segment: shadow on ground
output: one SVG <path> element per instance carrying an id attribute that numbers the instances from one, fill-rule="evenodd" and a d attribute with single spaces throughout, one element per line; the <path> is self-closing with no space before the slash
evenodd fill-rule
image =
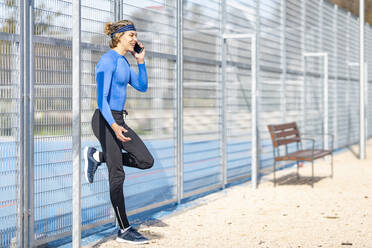
<path id="1" fill-rule="evenodd" d="M 94 245 L 90 247 L 94 248 L 97 248 L 101 246 L 103 244 L 109 241 L 109 240 L 113 240 L 117 237 L 114 237 L 113 235 L 111 236 L 100 239 L 101 240 Z"/>
<path id="2" fill-rule="evenodd" d="M 138 224 L 136 220 L 133 221 L 133 226 L 137 229 L 138 229 L 140 233 L 150 240 L 154 240 L 164 238 L 162 237 L 164 236 L 149 230 L 148 227 L 154 226 L 157 227 L 164 227 L 169 226 L 161 220 L 153 218 L 145 221 L 146 222 L 139 223 Z M 106 237 L 102 237 L 99 242 L 93 245 L 92 248 L 97 248 L 101 246 L 103 244 L 111 240 L 115 240 L 116 238 L 116 234 Z"/>
<path id="3" fill-rule="evenodd" d="M 298 179 L 296 173 L 293 173 L 277 178 L 276 181 L 277 186 L 284 185 L 307 185 L 311 186 L 312 184 L 312 177 L 304 176 L 300 176 Z M 317 176 L 314 176 L 314 185 L 318 182 L 328 177 L 325 176 L 321 177 Z M 269 180 L 273 183 L 273 179 Z"/>
<path id="4" fill-rule="evenodd" d="M 161 220 L 153 218 L 152 218 L 150 219 L 149 219 L 142 223 L 140 224 L 148 227 L 152 226 L 159 227 L 165 227 L 169 225 L 165 223 Z"/>
<path id="5" fill-rule="evenodd" d="M 346 147 L 348 151 L 349 150 L 355 157 L 355 158 L 359 158 L 359 149 L 357 148 L 353 148 L 352 146 L 348 146 Z"/>

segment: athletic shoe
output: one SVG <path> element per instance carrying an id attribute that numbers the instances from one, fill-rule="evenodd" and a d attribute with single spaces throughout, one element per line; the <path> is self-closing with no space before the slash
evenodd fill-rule
<path id="1" fill-rule="evenodd" d="M 93 147 L 85 147 L 84 150 L 84 167 L 85 177 L 88 183 L 93 183 L 93 181 L 94 175 L 98 167 L 101 163 L 95 160 L 93 156 L 93 155 L 97 150 Z"/>
<path id="2" fill-rule="evenodd" d="M 120 229 L 118 232 L 118 235 L 116 241 L 123 243 L 140 244 L 145 244 L 149 243 L 148 239 L 141 235 L 138 231 L 131 227 L 130 227 L 122 233 Z"/>

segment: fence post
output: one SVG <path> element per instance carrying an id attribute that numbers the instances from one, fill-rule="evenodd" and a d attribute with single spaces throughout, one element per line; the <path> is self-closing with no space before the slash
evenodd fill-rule
<path id="1" fill-rule="evenodd" d="M 30 20 L 30 64 L 29 93 L 30 94 L 29 101 L 29 121 L 30 119 L 29 126 L 30 143 L 29 146 L 29 165 L 30 169 L 29 194 L 30 199 L 29 203 L 30 226 L 29 234 L 30 232 L 30 240 L 31 246 L 35 239 L 34 230 L 34 205 L 35 207 L 34 200 L 34 178 L 35 180 L 34 173 L 34 84 L 35 80 L 34 71 L 34 47 L 33 43 L 34 23 L 34 2 L 35 1 L 31 0 L 29 4 Z"/>
<path id="2" fill-rule="evenodd" d="M 20 59 L 19 70 L 20 74 L 19 89 L 19 135 L 18 140 L 20 145 L 19 146 L 18 159 L 19 157 L 19 175 L 18 179 L 19 183 L 18 196 L 19 201 L 18 208 L 18 219 L 17 228 L 18 232 L 17 234 L 19 247 L 24 247 L 24 227 L 25 223 L 24 214 L 24 169 L 26 168 L 25 163 L 24 151 L 25 147 L 20 144 L 24 144 L 24 106 L 25 101 L 24 96 L 25 78 L 24 74 L 25 70 L 25 61 L 26 57 L 25 48 L 25 14 L 25 1 L 20 1 L 19 11 L 20 29 L 20 39 L 19 43 L 20 49 L 19 48 Z"/>
<path id="3" fill-rule="evenodd" d="M 114 0 L 113 3 L 113 8 L 114 18 L 114 22 L 118 21 L 119 19 L 118 20 L 119 14 L 119 10 L 118 3 L 119 5 L 118 1 L 120 0 Z"/>
<path id="4" fill-rule="evenodd" d="M 326 133 L 328 133 L 328 54 L 326 54 L 323 58 L 323 89 L 322 93 L 323 99 L 323 105 L 322 103 L 323 109 L 323 123 L 321 132 Z M 323 17 L 324 13 L 323 0 L 318 0 L 318 5 L 319 15 L 318 22 L 319 42 L 319 48 L 318 52 L 324 51 L 324 45 L 323 41 L 324 41 L 323 27 L 324 19 Z M 323 149 L 327 149 L 328 145 L 328 136 L 324 134 L 323 139 Z"/>
<path id="5" fill-rule="evenodd" d="M 365 65 L 365 69 L 364 73 L 365 77 L 364 76 L 365 86 L 364 92 L 365 100 L 364 98 L 365 110 L 365 122 L 364 120 L 365 125 L 364 127 L 365 133 L 364 137 L 365 143 L 365 147 L 368 140 L 368 87 L 368 64 L 367 59 L 364 64 Z"/>
<path id="6" fill-rule="evenodd" d="M 329 114 L 328 113 L 329 90 L 328 69 L 328 53 L 325 53 L 324 58 L 324 83 L 323 81 L 324 87 L 324 99 L 323 97 L 324 103 L 324 122 L 323 131 L 324 133 L 328 133 L 329 132 L 328 123 Z M 324 139 L 323 141 L 324 145 L 324 149 L 329 149 L 329 142 L 328 135 L 324 135 Z"/>
<path id="7" fill-rule="evenodd" d="M 360 45 L 359 49 L 360 53 L 360 61 L 359 63 L 360 73 L 359 77 L 360 81 L 360 133 L 360 142 L 359 140 L 360 146 L 360 160 L 364 160 L 366 156 L 365 154 L 366 152 L 365 125 L 365 117 L 366 113 L 365 112 L 366 108 L 365 101 L 365 64 L 365 60 L 364 51 L 365 53 L 364 45 L 365 41 L 364 40 L 365 20 L 364 15 L 365 17 L 365 8 L 364 10 L 365 1 L 363 0 L 359 0 L 359 11 L 360 17 L 359 15 L 360 25 Z"/>
<path id="8" fill-rule="evenodd" d="M 226 97 L 227 93 L 226 92 L 226 80 L 225 76 L 226 72 L 226 57 L 227 39 L 224 38 L 226 22 L 226 0 L 222 0 L 221 7 L 222 11 L 221 26 L 220 32 L 222 44 L 221 49 L 221 107 L 222 105 L 221 114 L 221 145 L 222 169 L 221 167 L 222 173 L 222 188 L 225 188 L 227 181 L 227 128 L 226 123 L 227 113 L 226 104 L 227 106 Z"/>
<path id="9" fill-rule="evenodd" d="M 177 59 L 176 63 L 177 74 L 176 97 L 176 137 L 177 143 L 176 158 L 177 192 L 177 202 L 180 203 L 183 197 L 183 0 L 177 0 Z"/>
<path id="10" fill-rule="evenodd" d="M 302 96 L 301 95 L 302 102 L 302 111 L 303 111 L 301 120 L 303 133 L 306 133 L 306 119 L 307 121 L 306 114 L 307 114 L 306 107 L 306 96 L 307 98 L 306 89 L 306 63 L 305 58 L 306 57 L 302 56 L 301 61 L 301 66 L 303 71 L 303 75 Z M 301 3 L 301 53 L 304 54 L 305 52 L 305 33 L 306 27 L 305 29 L 306 21 L 306 0 L 302 0 Z"/>
<path id="11" fill-rule="evenodd" d="M 350 61 L 350 23 L 351 13 L 349 12 L 347 12 L 346 29 L 346 53 L 347 61 Z M 350 115 L 350 109 L 349 111 L 350 101 L 350 88 L 351 90 L 350 83 L 350 68 L 347 64 L 347 76 L 346 74 L 347 79 L 346 92 L 346 105 L 348 109 L 347 110 L 347 115 Z M 348 146 L 352 144 L 352 140 L 350 143 L 350 135 L 351 131 L 347 132 L 347 136 L 346 145 Z M 349 120 L 346 124 L 346 130 L 350 130 L 350 125 Z"/>
<path id="12" fill-rule="evenodd" d="M 23 171 L 23 207 L 22 211 L 23 223 L 23 247 L 30 247 L 34 239 L 33 210 L 34 206 L 33 201 L 34 186 L 33 181 L 33 134 L 33 63 L 31 63 L 33 56 L 33 0 L 29 1 L 24 1 L 21 11 L 23 14 L 23 31 L 22 35 L 23 47 L 22 53 L 23 59 L 23 84 L 23 123 L 19 123 L 23 126 L 23 168 L 21 168 Z"/>
<path id="13" fill-rule="evenodd" d="M 334 47 L 333 51 L 335 64 L 334 62 L 334 65 L 335 76 L 334 89 L 334 113 L 333 125 L 334 141 L 335 149 L 337 146 L 337 142 L 338 134 L 337 136 L 338 124 L 338 96 L 338 87 L 337 89 L 338 81 L 338 48 L 337 27 L 337 21 L 338 17 L 337 14 L 337 10 L 338 6 L 334 4 L 333 13 L 333 23 L 332 27 L 334 35 Z"/>
<path id="14" fill-rule="evenodd" d="M 286 0 L 281 0 L 281 34 L 280 43 L 281 49 L 280 47 L 281 59 L 281 70 L 282 68 L 281 76 L 280 81 L 281 79 L 280 96 L 281 106 L 280 110 L 281 114 L 281 121 L 285 123 L 286 117 L 286 102 L 285 91 L 286 75 L 287 71 L 286 58 L 286 46 L 285 42 L 286 36 L 285 37 L 286 31 Z"/>
<path id="15" fill-rule="evenodd" d="M 260 1 L 257 1 L 256 10 L 256 35 L 252 39 L 251 47 L 252 55 L 251 54 L 252 62 L 252 80 L 251 99 L 252 131 L 251 129 L 252 134 L 251 155 L 251 170 L 252 188 L 255 189 L 257 188 L 257 183 L 259 168 L 259 156 L 260 150 L 259 143 L 258 118 L 257 109 L 259 105 L 257 100 L 259 96 L 259 73 L 260 69 L 259 62 L 259 51 L 260 29 Z"/>
<path id="16" fill-rule="evenodd" d="M 80 43 L 81 35 L 80 31 L 81 27 L 81 7 L 80 0 L 76 0 L 72 2 L 73 8 L 73 25 L 72 32 L 73 30 L 72 45 L 73 80 L 72 87 L 73 91 L 72 108 L 72 131 L 73 177 L 73 200 L 73 215 L 72 246 L 76 248 L 80 247 L 81 233 L 81 113 L 80 109 L 81 103 L 80 98 L 80 68 L 81 70 L 80 57 L 81 53 L 80 48 Z"/>

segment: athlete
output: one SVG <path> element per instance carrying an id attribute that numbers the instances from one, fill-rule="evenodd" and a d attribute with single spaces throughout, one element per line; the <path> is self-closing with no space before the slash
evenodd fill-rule
<path id="1" fill-rule="evenodd" d="M 107 164 L 109 179 L 110 197 L 120 228 L 116 241 L 140 244 L 148 243 L 148 239 L 143 236 L 129 224 L 126 212 L 123 190 L 123 185 L 125 177 L 123 165 L 142 169 L 148 169 L 152 167 L 154 163 L 154 159 L 143 142 L 139 137 L 125 122 L 123 116 L 126 111 L 124 107 L 126 100 L 128 84 L 137 90 L 143 92 L 147 91 L 148 85 L 146 68 L 144 59 L 146 50 L 141 42 L 137 41 L 137 33 L 133 22 L 126 20 L 122 20 L 114 23 L 110 22 L 105 25 L 105 33 L 111 37 L 110 44 L 110 50 L 102 55 L 99 60 L 96 67 L 95 73 L 97 84 L 97 107 L 92 118 L 92 126 L 93 132 L 101 144 L 102 153 L 92 147 L 85 147 L 84 152 L 85 165 L 84 169 L 86 178 L 89 183 L 93 183 L 94 175 L 99 165 L 104 162 Z M 131 67 L 125 56 L 128 52 L 132 54 L 136 60 L 138 65 L 138 75 Z M 136 53 L 134 50 L 136 43 L 143 49 L 140 53 Z"/>

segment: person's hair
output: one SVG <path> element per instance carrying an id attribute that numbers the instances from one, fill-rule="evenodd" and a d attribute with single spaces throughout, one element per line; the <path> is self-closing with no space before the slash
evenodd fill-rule
<path id="1" fill-rule="evenodd" d="M 120 38 L 124 33 L 117 33 L 112 37 L 111 36 L 111 34 L 118 30 L 120 28 L 124 26 L 130 25 L 130 24 L 134 25 L 135 24 L 131 21 L 127 20 L 119 20 L 121 21 L 113 22 L 108 22 L 106 23 L 104 33 L 107 35 L 111 37 L 109 44 L 110 48 L 112 48 L 116 47 L 118 43 Z"/>

